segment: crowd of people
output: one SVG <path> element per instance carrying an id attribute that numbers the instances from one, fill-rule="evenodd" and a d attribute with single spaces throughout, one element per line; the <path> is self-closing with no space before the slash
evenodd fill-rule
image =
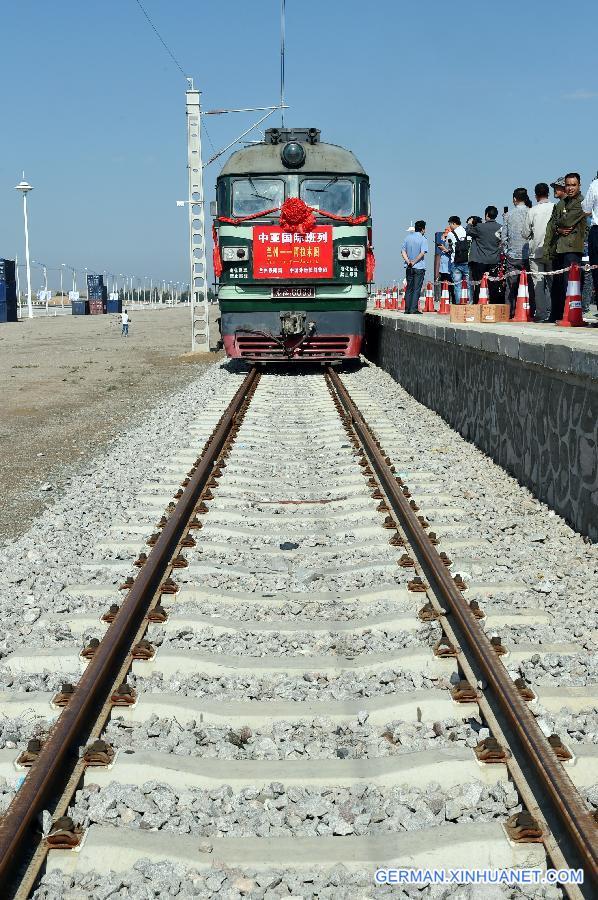
<path id="1" fill-rule="evenodd" d="M 581 189 L 581 179 L 578 173 L 571 172 L 551 183 L 538 182 L 534 190 L 536 204 L 531 203 L 527 190 L 521 186 L 513 191 L 513 209 L 504 208 L 502 225 L 498 222 L 499 213 L 496 206 L 488 205 L 483 218 L 471 215 L 463 225 L 459 215 L 452 215 L 435 248 L 440 263 L 436 281 L 448 283 L 453 302 L 462 302 L 464 290 L 469 303 L 478 303 L 482 276 L 488 274 L 489 303 L 509 303 L 514 314 L 521 271 L 530 273 L 529 286 L 530 305 L 535 322 L 553 322 L 561 319 L 564 311 L 569 269 L 575 262 L 580 268 L 583 289 L 584 259 L 588 256 L 593 282 L 594 296 L 598 299 L 598 176 L 590 185 L 584 198 Z M 419 219 L 404 241 L 401 252 L 406 269 L 405 313 L 416 314 L 425 271 L 428 246 L 425 221 Z M 550 187 L 554 198 L 550 200 Z"/>

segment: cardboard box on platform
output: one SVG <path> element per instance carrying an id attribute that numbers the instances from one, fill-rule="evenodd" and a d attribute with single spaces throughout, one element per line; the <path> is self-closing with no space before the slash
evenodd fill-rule
<path id="1" fill-rule="evenodd" d="M 450 304 L 450 322 L 460 324 L 480 324 L 480 308 L 478 305 L 464 304 Z"/>
<path id="2" fill-rule="evenodd" d="M 480 321 L 483 323 L 491 323 L 508 322 L 510 317 L 510 308 L 509 304 L 484 304 L 480 306 Z"/>

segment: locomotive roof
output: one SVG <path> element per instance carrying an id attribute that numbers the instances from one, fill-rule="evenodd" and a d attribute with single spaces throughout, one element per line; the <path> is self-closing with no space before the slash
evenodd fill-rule
<path id="1" fill-rule="evenodd" d="M 219 176 L 254 174 L 295 174 L 318 173 L 351 174 L 367 174 L 353 153 L 340 146 L 319 142 L 313 145 L 307 142 L 300 142 L 306 151 L 306 163 L 299 169 L 289 169 L 283 165 L 280 154 L 284 144 L 274 144 L 260 143 L 234 152 L 223 167 Z"/>

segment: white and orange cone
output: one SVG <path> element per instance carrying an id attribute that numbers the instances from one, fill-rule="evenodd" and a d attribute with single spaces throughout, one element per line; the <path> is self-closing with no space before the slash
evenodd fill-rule
<path id="1" fill-rule="evenodd" d="M 562 320 L 557 321 L 557 325 L 561 327 L 582 327 L 587 324 L 583 321 L 580 275 L 579 266 L 575 263 L 570 266 L 567 288 L 565 308 Z"/>
<path id="2" fill-rule="evenodd" d="M 488 274 L 489 273 L 484 273 L 480 284 L 479 301 L 478 301 L 480 305 L 485 304 L 489 304 Z"/>
<path id="3" fill-rule="evenodd" d="M 463 278 L 461 283 L 460 296 L 459 301 L 460 305 L 467 305 L 469 302 L 469 292 L 468 288 L 467 279 Z"/>
<path id="4" fill-rule="evenodd" d="M 532 319 L 529 298 L 529 294 L 527 276 L 527 271 L 521 270 L 515 312 L 511 321 L 518 323 L 529 323 Z"/>
<path id="5" fill-rule="evenodd" d="M 426 288 L 425 296 L 425 300 L 423 310 L 424 313 L 435 312 L 434 300 L 433 291 L 433 287 L 432 282 L 428 281 Z"/>
<path id="6" fill-rule="evenodd" d="M 439 314 L 444 314 L 448 315 L 450 312 L 450 299 L 448 282 L 443 280 L 441 293 L 439 311 L 438 309 Z"/>

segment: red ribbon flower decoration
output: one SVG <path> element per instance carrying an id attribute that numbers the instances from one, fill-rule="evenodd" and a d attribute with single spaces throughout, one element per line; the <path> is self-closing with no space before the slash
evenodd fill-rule
<path id="1" fill-rule="evenodd" d="M 316 225 L 313 210 L 302 199 L 294 197 L 286 199 L 281 208 L 280 219 L 280 226 L 284 231 L 296 233 L 305 234 L 313 230 Z"/>

